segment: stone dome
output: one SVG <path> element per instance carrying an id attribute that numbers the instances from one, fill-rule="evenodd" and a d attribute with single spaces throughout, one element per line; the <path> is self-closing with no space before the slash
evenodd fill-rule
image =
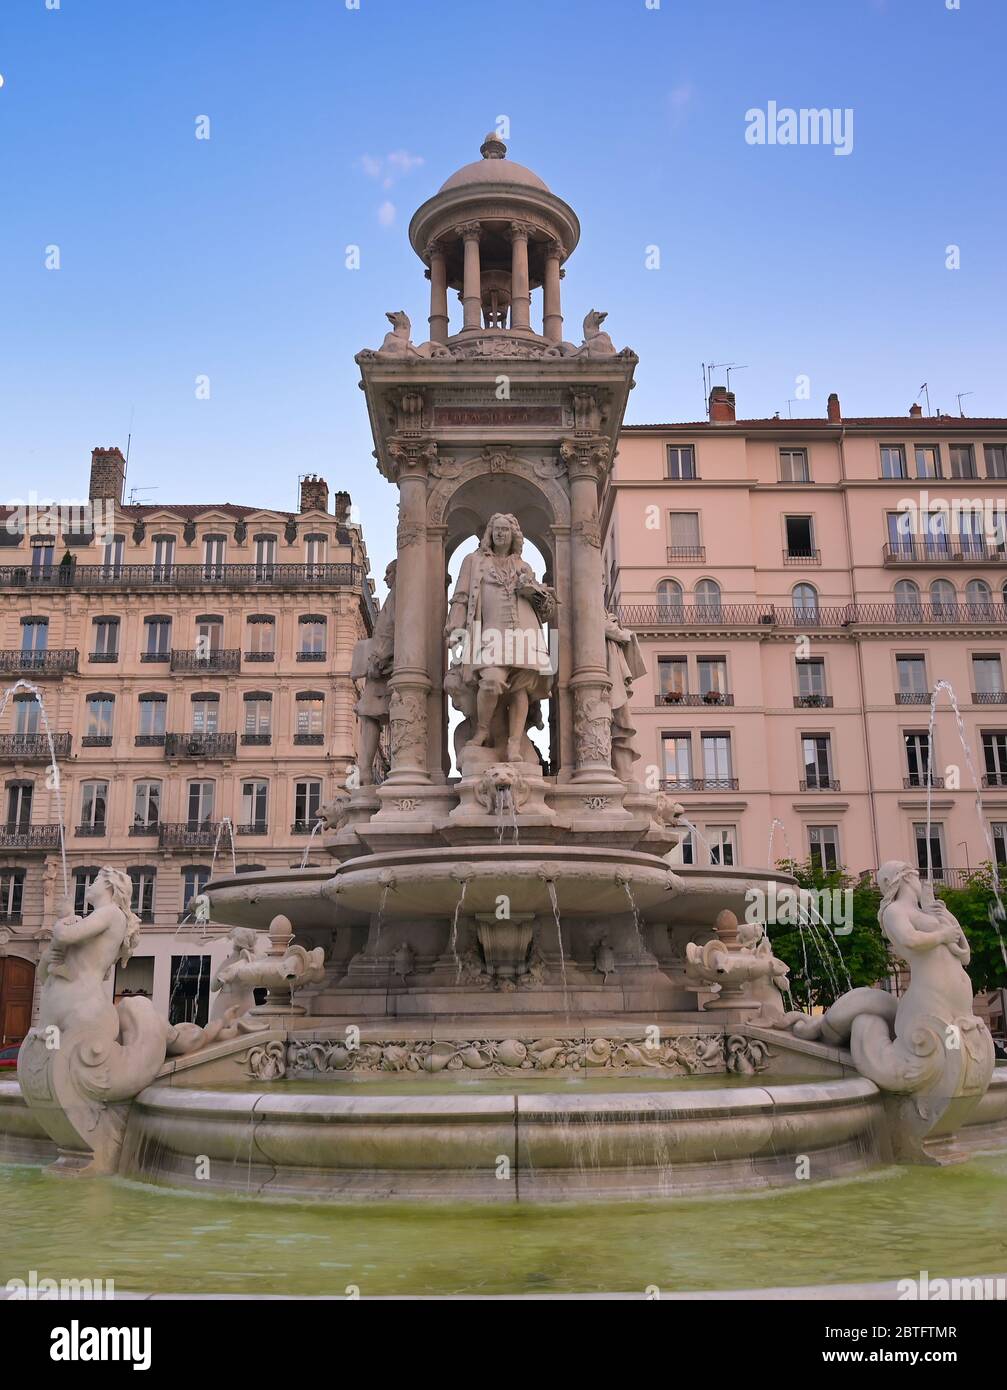
<path id="1" fill-rule="evenodd" d="M 544 192 L 550 191 L 544 181 L 526 167 L 507 159 L 505 143 L 492 131 L 486 138 L 481 148 L 482 158 L 460 168 L 446 180 L 440 189 L 441 193 L 469 186 L 491 183 L 500 186 L 529 188 Z"/>

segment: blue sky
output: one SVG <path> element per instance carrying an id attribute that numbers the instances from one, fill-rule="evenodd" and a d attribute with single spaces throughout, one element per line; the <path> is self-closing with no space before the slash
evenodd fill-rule
<path id="1" fill-rule="evenodd" d="M 482 136 L 503 115 L 510 119 L 512 157 L 534 169 L 579 212 L 584 234 L 563 281 L 568 337 L 591 306 L 608 310 L 612 338 L 642 355 L 628 418 L 634 422 L 702 418 L 702 360 L 748 364 L 732 378 L 742 415 L 786 414 L 799 375 L 810 377 L 811 399 L 793 401 L 792 414 L 823 414 L 828 391 L 838 390 L 846 414 L 904 413 L 926 379 L 933 408 L 955 411 L 960 390 L 969 414 L 1007 415 L 1003 344 L 1005 199 L 1003 79 L 1007 5 L 995 0 L 827 0 L 623 0 L 359 0 L 150 0 L 4 0 L 0 21 L 0 281 L 5 347 L 0 382 L 0 495 L 81 496 L 93 445 L 132 442 L 129 485 L 151 501 L 228 501 L 293 508 L 297 473 L 316 470 L 354 495 L 378 576 L 392 550 L 395 494 L 376 472 L 353 352 L 380 343 L 386 309 L 405 307 L 424 338 L 427 285 L 405 238 L 409 215 L 456 167 L 477 157 Z M 854 149 L 846 158 L 825 147 L 752 146 L 745 142 L 745 111 L 778 106 L 853 108 Z M 945 268 L 946 245 L 961 246 L 961 269 Z M 361 269 L 345 269 L 348 244 L 360 246 Z M 210 140 L 195 139 L 196 117 L 209 116 Z M 195 378 L 209 376 L 210 400 L 196 399 Z M 47 246 L 59 247 L 60 270 L 45 269 Z M 646 269 L 646 247 L 658 246 L 662 265 Z"/>

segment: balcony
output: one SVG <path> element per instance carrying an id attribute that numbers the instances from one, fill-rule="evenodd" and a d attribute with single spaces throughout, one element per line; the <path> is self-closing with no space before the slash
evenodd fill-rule
<path id="1" fill-rule="evenodd" d="M 75 649 L 18 650 L 12 649 L 0 650 L 0 674 L 31 675 L 45 677 L 78 671 L 79 652 Z"/>
<path id="2" fill-rule="evenodd" d="M 157 828 L 160 848 L 169 849 L 213 849 L 217 843 L 222 823 L 205 821 L 201 823 L 162 823 Z"/>
<path id="3" fill-rule="evenodd" d="M 706 563 L 706 548 L 702 546 L 668 546 L 666 553 L 668 563 Z"/>
<path id="4" fill-rule="evenodd" d="M 825 694 L 802 694 L 793 697 L 793 707 L 798 708 L 812 709 L 817 708 L 833 708 L 833 697 Z"/>
<path id="5" fill-rule="evenodd" d="M 734 706 L 734 693 L 720 692 L 708 692 L 704 694 L 698 694 L 683 692 L 665 692 L 658 702 L 660 707 L 703 706 L 708 707 Z"/>
<path id="6" fill-rule="evenodd" d="M 896 691 L 894 697 L 896 705 L 929 705 L 931 702 L 931 694 L 926 691 Z"/>
<path id="7" fill-rule="evenodd" d="M 1007 787 L 1007 771 L 1001 771 L 997 772 L 987 772 L 982 775 L 982 784 L 983 788 L 1002 788 Z"/>
<path id="8" fill-rule="evenodd" d="M 925 773 L 915 773 L 903 778 L 903 788 L 907 790 L 925 790 L 927 786 L 927 778 Z M 944 789 L 945 781 L 944 776 L 931 775 L 929 782 L 932 789 Z"/>
<path id="9" fill-rule="evenodd" d="M 164 736 L 165 755 L 169 758 L 184 758 L 205 759 L 233 757 L 236 753 L 237 737 L 236 732 L 226 733 L 169 733 Z"/>
<path id="10" fill-rule="evenodd" d="M 271 733 L 244 733 L 241 737 L 241 741 L 242 745 L 251 746 L 269 746 L 271 743 Z"/>
<path id="11" fill-rule="evenodd" d="M 9 849 L 31 851 L 41 851 L 58 849 L 60 844 L 60 825 L 54 824 L 23 825 L 8 823 L 0 826 L 0 850 Z"/>
<path id="12" fill-rule="evenodd" d="M 247 663 L 262 662 L 271 662 L 275 661 L 275 652 L 271 651 L 245 651 L 242 656 L 242 660 Z"/>
<path id="13" fill-rule="evenodd" d="M 861 626 L 907 628 L 961 626 L 1007 628 L 1007 605 L 999 602 L 979 603 L 933 603 L 921 602 L 855 604 L 827 607 L 790 607 L 763 603 L 731 604 L 725 603 L 649 605 L 621 605 L 619 609 L 620 623 L 631 628 L 653 627 L 675 630 L 695 627 L 742 628 L 772 628 L 790 631 L 839 630 Z"/>
<path id="14" fill-rule="evenodd" d="M 42 589 L 176 591 L 212 589 L 220 591 L 329 589 L 361 586 L 364 577 L 359 567 L 349 563 L 260 565 L 244 564 L 115 565 L 77 564 L 71 567 L 43 566 L 36 570 L 27 565 L 0 565 L 0 589 Z"/>
<path id="15" fill-rule="evenodd" d="M 172 649 L 170 656 L 170 668 L 172 672 L 223 672 L 240 670 L 241 652 L 237 649 L 217 649 L 203 655 L 194 650 L 180 649 Z"/>
<path id="16" fill-rule="evenodd" d="M 1007 705 L 1007 692 L 1003 691 L 973 691 L 971 694 L 973 704 L 990 705 Z"/>
<path id="17" fill-rule="evenodd" d="M 819 549 L 812 549 L 801 551 L 793 551 L 788 549 L 783 551 L 783 562 L 785 566 L 803 567 L 808 566 L 817 566 L 821 564 L 821 557 Z"/>
<path id="18" fill-rule="evenodd" d="M 81 737 L 81 747 L 111 747 L 113 739 L 111 734 L 88 734 Z"/>
<path id="19" fill-rule="evenodd" d="M 302 834 L 310 834 L 316 825 L 321 824 L 317 816 L 312 820 L 308 821 L 304 820 L 295 820 L 291 826 L 291 834 L 299 835 Z"/>
<path id="20" fill-rule="evenodd" d="M 296 661 L 301 662 L 325 662 L 327 655 L 326 651 L 300 651 L 296 653 Z"/>
<path id="21" fill-rule="evenodd" d="M 140 837 L 151 836 L 159 834 L 160 826 L 158 821 L 142 822 L 135 821 L 130 827 L 128 832 L 131 837 Z"/>
<path id="22" fill-rule="evenodd" d="M 102 838 L 108 835 L 108 828 L 105 822 L 79 824 L 75 829 L 75 835 L 78 837 L 89 838 Z"/>
<path id="23" fill-rule="evenodd" d="M 248 823 L 243 823 L 236 825 L 235 830 L 237 834 L 248 835 L 263 835 L 268 834 L 268 825 L 266 821 L 256 821 Z"/>
<path id="24" fill-rule="evenodd" d="M 950 538 L 946 541 L 908 540 L 885 544 L 883 553 L 885 565 L 943 565 L 953 562 L 984 565 L 988 564 L 1000 566 L 1007 564 L 1007 548 L 977 540 L 959 537 Z"/>
<path id="25" fill-rule="evenodd" d="M 301 745 L 322 746 L 324 742 L 324 735 L 321 733 L 296 733 L 293 738 L 294 745 Z"/>
<path id="26" fill-rule="evenodd" d="M 50 750 L 48 737 L 43 733 L 0 735 L 0 760 L 23 762 L 50 762 Z M 72 737 L 71 733 L 57 733 L 52 735 L 55 755 L 59 760 L 70 757 Z"/>
<path id="27" fill-rule="evenodd" d="M 134 737 L 134 745 L 137 747 L 161 747 L 165 745 L 167 735 L 163 733 L 153 733 L 151 734 L 139 734 Z"/>
<path id="28" fill-rule="evenodd" d="M 827 776 L 820 776 L 809 780 L 803 778 L 799 783 L 799 790 L 803 793 L 807 792 L 824 791 L 837 792 L 841 790 L 840 781 Z"/>
<path id="29" fill-rule="evenodd" d="M 94 664 L 114 664 L 118 662 L 119 658 L 119 652 L 117 651 L 93 651 L 88 654 L 88 662 Z"/>
<path id="30" fill-rule="evenodd" d="M 737 791 L 739 786 L 737 778 L 707 778 L 679 777 L 675 778 L 663 779 L 660 784 L 661 789 L 670 792 L 683 792 Z"/>

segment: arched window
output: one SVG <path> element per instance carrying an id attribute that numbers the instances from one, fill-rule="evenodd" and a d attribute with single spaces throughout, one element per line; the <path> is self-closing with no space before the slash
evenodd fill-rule
<path id="1" fill-rule="evenodd" d="M 972 617 L 991 615 L 992 605 L 992 592 L 990 586 L 984 579 L 973 579 L 967 583 L 965 592 L 966 602 L 970 609 Z"/>
<path id="2" fill-rule="evenodd" d="M 902 615 L 920 615 L 922 610 L 920 590 L 915 581 L 908 579 L 904 579 L 896 583 L 894 591 L 896 609 Z"/>
<path id="3" fill-rule="evenodd" d="M 954 617 L 956 605 L 956 592 L 954 586 L 948 579 L 935 579 L 930 586 L 930 599 L 935 620 L 948 620 Z"/>
<path id="4" fill-rule="evenodd" d="M 792 602 L 794 610 L 807 614 L 818 615 L 818 592 L 814 585 L 806 583 L 801 583 L 794 586 L 792 590 Z"/>
<path id="5" fill-rule="evenodd" d="M 657 587 L 657 603 L 663 617 L 672 617 L 681 618 L 683 610 L 683 587 L 677 580 L 667 579 L 660 582 Z"/>
<path id="6" fill-rule="evenodd" d="M 711 579 L 704 579 L 697 583 L 694 591 L 696 607 L 707 617 L 719 617 L 721 609 L 721 590 L 719 584 Z"/>

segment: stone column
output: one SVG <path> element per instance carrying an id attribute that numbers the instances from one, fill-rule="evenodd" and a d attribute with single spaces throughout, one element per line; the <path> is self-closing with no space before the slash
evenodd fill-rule
<path id="1" fill-rule="evenodd" d="M 564 441 L 560 452 L 567 464 L 571 499 L 571 585 L 574 665 L 572 680 L 575 766 L 573 780 L 612 781 L 610 683 L 607 667 L 603 573 L 597 487 L 608 457 L 608 445 L 603 440 L 593 443 Z"/>
<path id="2" fill-rule="evenodd" d="M 545 274 L 543 292 L 544 317 L 543 322 L 543 334 L 551 342 L 558 343 L 562 341 L 562 323 L 560 284 L 560 265 L 564 252 L 563 244 L 551 240 L 546 249 Z"/>
<path id="3" fill-rule="evenodd" d="M 464 259 L 462 300 L 463 306 L 463 329 L 479 329 L 482 325 L 482 313 L 481 270 L 479 245 L 481 234 L 481 224 L 477 222 L 464 224 L 457 229 L 464 242 Z"/>
<path id="4" fill-rule="evenodd" d="M 437 449 L 432 442 L 412 441 L 407 445 L 394 441 L 389 444 L 389 454 L 397 470 L 399 496 L 394 647 L 394 671 L 389 683 L 391 693 L 389 717 L 391 752 L 391 771 L 387 780 L 389 784 L 427 782 L 427 698 L 432 684 L 427 669 L 427 608 L 426 499 L 428 466 Z"/>
<path id="5" fill-rule="evenodd" d="M 449 333 L 449 320 L 447 294 L 446 261 L 443 245 L 433 241 L 426 249 L 429 262 L 429 272 L 431 284 L 429 325 L 431 342 L 446 343 Z"/>
<path id="6" fill-rule="evenodd" d="M 530 312 L 531 296 L 529 279 L 528 242 L 531 229 L 526 223 L 511 223 L 509 230 L 512 248 L 511 295 L 511 329 L 530 329 Z"/>

